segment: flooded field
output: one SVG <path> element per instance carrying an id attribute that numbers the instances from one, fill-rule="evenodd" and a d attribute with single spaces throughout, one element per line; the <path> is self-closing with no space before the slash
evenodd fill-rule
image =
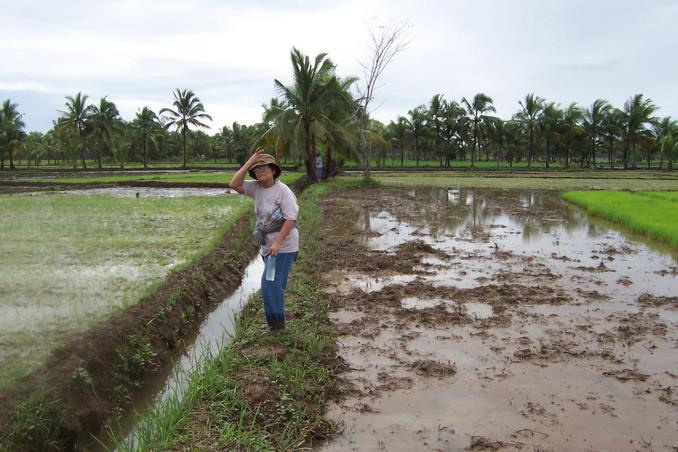
<path id="1" fill-rule="evenodd" d="M 342 245 L 331 251 L 337 268 L 326 276 L 328 294 L 333 300 L 332 320 L 339 332 L 339 350 L 349 369 L 343 373 L 343 396 L 330 407 L 329 416 L 343 423 L 343 432 L 322 450 L 657 450 L 675 451 L 678 444 L 678 256 L 674 250 L 619 231 L 615 226 L 590 218 L 580 210 L 566 206 L 558 192 L 517 190 L 384 189 L 346 192 L 324 200 L 333 234 Z"/>
<path id="2" fill-rule="evenodd" d="M 3 314 L 0 318 L 0 388 L 19 379 L 37 367 L 55 347 L 74 334 L 82 333 L 98 321 L 133 303 L 171 271 L 206 251 L 250 204 L 245 198 L 224 195 L 224 190 L 195 189 L 108 188 L 70 192 L 34 193 L 0 195 L 0 203 L 3 213 L 0 223 L 0 251 L 3 267 L 0 277 L 0 304 Z"/>
<path id="3" fill-rule="evenodd" d="M 134 187 L 107 187 L 105 188 L 96 188 L 69 190 L 64 190 L 45 192 L 31 192 L 32 195 L 64 194 L 85 195 L 107 195 L 117 197 L 131 198 L 138 197 L 171 198 L 175 198 L 187 196 L 217 196 L 236 193 L 230 189 L 218 188 L 185 187 L 179 188 Z"/>

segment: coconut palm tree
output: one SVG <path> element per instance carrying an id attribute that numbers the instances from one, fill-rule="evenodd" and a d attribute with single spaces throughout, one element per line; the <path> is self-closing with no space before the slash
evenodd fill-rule
<path id="1" fill-rule="evenodd" d="M 507 135 L 506 126 L 507 122 L 497 117 L 488 120 L 485 128 L 488 141 L 487 145 L 487 150 L 489 153 L 490 148 L 494 148 L 496 163 L 498 167 L 501 159 L 506 155 L 507 141 Z"/>
<path id="2" fill-rule="evenodd" d="M 445 101 L 442 94 L 435 94 L 431 99 L 428 110 L 429 120 L 433 135 L 433 148 L 434 154 L 439 158 L 441 167 L 443 166 L 443 158 L 444 156 L 440 149 L 441 136 L 442 132 L 442 123 L 444 116 Z"/>
<path id="3" fill-rule="evenodd" d="M 142 134 L 143 144 L 143 167 L 148 169 L 149 145 L 150 143 L 157 144 L 154 137 L 154 133 L 160 128 L 159 119 L 157 115 L 149 107 L 145 106 L 137 111 L 133 126 Z"/>
<path id="4" fill-rule="evenodd" d="M 652 121 L 652 114 L 658 109 L 650 98 L 644 99 L 643 94 L 636 94 L 628 99 L 624 104 L 622 120 L 622 135 L 624 144 L 623 153 L 623 159 L 624 169 L 628 169 L 629 151 L 634 152 L 636 144 L 644 134 L 645 125 Z"/>
<path id="5" fill-rule="evenodd" d="M 528 167 L 530 167 L 534 157 L 534 133 L 538 117 L 543 108 L 544 103 L 544 99 L 531 93 L 526 95 L 525 100 L 519 101 L 522 111 L 518 113 L 518 118 L 522 121 L 528 136 Z"/>
<path id="6" fill-rule="evenodd" d="M 472 123 L 473 131 L 473 145 L 471 153 L 471 166 L 474 166 L 476 152 L 480 135 L 480 131 L 481 125 L 487 123 L 492 117 L 485 114 L 489 112 L 496 112 L 496 108 L 492 105 L 493 99 L 483 93 L 479 93 L 474 96 L 472 103 L 465 98 L 462 98 L 462 105 L 466 108 L 468 116 Z"/>
<path id="7" fill-rule="evenodd" d="M 581 124 L 583 113 L 576 103 L 571 103 L 562 113 L 562 143 L 564 147 L 564 152 L 565 166 L 569 168 L 570 160 L 570 150 L 573 144 L 582 137 L 584 130 Z M 601 126 L 596 129 L 600 135 Z"/>
<path id="8" fill-rule="evenodd" d="M 663 138 L 661 146 L 661 150 L 662 154 L 667 160 L 667 165 L 668 171 L 672 171 L 673 167 L 672 164 L 675 157 L 678 152 L 678 140 L 676 140 L 676 134 L 670 133 Z"/>
<path id="9" fill-rule="evenodd" d="M 468 134 L 469 122 L 466 116 L 466 110 L 457 102 L 452 100 L 450 101 L 444 101 L 443 116 L 442 138 L 445 143 L 445 166 L 449 168 L 450 160 L 460 156 L 457 151 L 463 152 L 464 146 L 461 145 L 465 141 Z"/>
<path id="10" fill-rule="evenodd" d="M 408 111 L 409 118 L 404 118 L 404 124 L 410 136 L 413 140 L 415 145 L 415 152 L 416 166 L 419 167 L 422 140 L 428 133 L 428 115 L 426 106 L 422 105 Z"/>
<path id="11" fill-rule="evenodd" d="M 202 120 L 207 119 L 212 120 L 211 116 L 205 113 L 204 107 L 197 96 L 190 90 L 182 90 L 176 89 L 173 93 L 175 99 L 173 103 L 175 109 L 167 108 L 162 108 L 158 113 L 165 116 L 166 121 L 164 125 L 165 130 L 171 127 L 175 127 L 177 131 L 181 130 L 182 138 L 183 160 L 183 167 L 186 168 L 186 136 L 191 125 L 204 128 L 208 127 Z"/>
<path id="12" fill-rule="evenodd" d="M 114 132 L 120 123 L 121 119 L 116 105 L 104 96 L 100 101 L 99 105 L 91 105 L 89 108 L 90 112 L 89 119 L 93 134 L 97 144 L 96 158 L 99 170 L 102 168 L 101 157 L 105 146 L 110 151 L 113 146 Z"/>
<path id="13" fill-rule="evenodd" d="M 26 135 L 24 131 L 25 124 L 22 119 L 23 114 L 18 112 L 18 104 L 12 103 L 9 98 L 3 102 L 0 112 L 0 169 L 4 169 L 4 152 L 8 153 L 10 169 L 15 169 L 13 156 L 21 150 L 22 141 Z"/>
<path id="14" fill-rule="evenodd" d="M 63 128 L 69 128 L 79 137 L 79 151 L 83 169 L 86 168 L 85 158 L 86 146 L 86 136 L 89 126 L 89 119 L 90 111 L 87 105 L 88 96 L 78 92 L 75 97 L 69 96 L 66 97 L 66 111 L 60 111 L 61 115 L 59 126 Z"/>
<path id="15" fill-rule="evenodd" d="M 605 116 L 612 107 L 606 100 L 600 99 L 596 99 L 590 107 L 584 112 L 583 119 L 583 126 L 591 151 L 591 160 L 594 167 L 596 163 L 595 158 L 600 142 L 601 130 Z"/>
<path id="16" fill-rule="evenodd" d="M 561 125 L 561 118 L 562 116 L 560 108 L 553 102 L 548 102 L 543 105 L 542 110 L 537 122 L 540 134 L 545 143 L 544 152 L 544 159 L 546 167 L 549 168 L 549 164 L 551 151 L 551 146 L 554 141 L 558 139 L 558 132 Z"/>
<path id="17" fill-rule="evenodd" d="M 407 127 L 405 118 L 398 116 L 395 122 L 391 121 L 387 127 L 389 130 L 389 134 L 394 145 L 396 145 L 399 150 L 400 155 L 401 167 L 405 166 L 404 165 L 404 146 L 406 142 L 407 138 Z"/>
<path id="18" fill-rule="evenodd" d="M 26 166 L 29 167 L 32 163 L 39 167 L 39 162 L 45 156 L 47 149 L 43 133 L 36 131 L 28 133 L 23 142 L 23 148 L 26 159 Z"/>
<path id="19" fill-rule="evenodd" d="M 290 55 L 294 77 L 292 85 L 286 85 L 275 78 L 274 84 L 279 96 L 278 105 L 272 105 L 265 113 L 264 121 L 273 125 L 265 134 L 275 134 L 281 141 L 280 145 L 287 143 L 304 150 L 306 171 L 309 181 L 317 181 L 315 170 L 316 148 L 318 141 L 342 128 L 329 113 L 337 110 L 352 111 L 355 102 L 349 91 L 350 87 L 357 79 L 353 77 L 339 78 L 335 73 L 335 66 L 325 53 L 318 54 L 313 61 L 297 49 L 293 48 Z"/>
<path id="20" fill-rule="evenodd" d="M 608 160 L 611 168 L 614 169 L 615 156 L 614 147 L 615 143 L 621 138 L 622 134 L 624 118 L 623 120 L 624 112 L 616 108 L 612 108 L 603 115 L 601 127 L 601 131 L 607 144 Z"/>
<path id="21" fill-rule="evenodd" d="M 674 155 L 675 148 L 678 144 L 676 140 L 678 137 L 678 121 L 674 120 L 669 116 L 666 116 L 654 122 L 652 129 L 656 147 L 660 152 L 661 159 L 660 168 L 663 166 L 663 159 L 667 157 L 668 168 L 670 172 L 672 169 L 672 162 Z M 648 155 L 648 169 L 650 164 L 649 153 Z"/>

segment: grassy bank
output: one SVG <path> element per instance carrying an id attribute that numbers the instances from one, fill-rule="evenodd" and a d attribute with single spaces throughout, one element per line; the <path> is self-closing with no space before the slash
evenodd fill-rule
<path id="1" fill-rule="evenodd" d="M 330 302 L 321 291 L 320 279 L 327 264 L 322 257 L 323 240 L 321 225 L 322 214 L 317 199 L 331 187 L 359 185 L 358 181 L 344 180 L 338 182 L 312 186 L 300 198 L 300 214 L 299 223 L 302 239 L 299 257 L 293 268 L 286 294 L 287 331 L 270 334 L 264 319 L 261 295 L 255 295 L 245 307 L 238 322 L 234 339 L 216 356 L 206 358 L 190 377 L 189 387 L 181 400 L 174 397 L 145 416 L 140 423 L 136 447 L 121 445 L 121 450 L 161 450 L 176 449 L 227 450 L 295 450 L 316 445 L 329 436 L 335 426 L 323 417 L 327 399 L 336 389 L 335 375 L 341 363 L 336 360 L 334 333 L 328 319 Z"/>
<path id="2" fill-rule="evenodd" d="M 678 198 L 678 193 L 635 193 L 611 191 L 574 191 L 563 194 L 564 199 L 582 207 L 590 213 L 624 225 L 632 230 L 668 243 L 674 246 L 678 246 L 678 209 L 675 202 Z"/>
<path id="3" fill-rule="evenodd" d="M 589 190 L 593 189 L 657 191 L 664 190 L 678 190 L 678 172 L 674 173 L 650 171 L 542 171 L 538 170 L 510 171 L 501 170 L 491 173 L 479 171 L 411 173 L 380 173 L 375 175 L 376 179 L 385 185 L 402 186 L 431 186 L 455 188 L 520 188 L 554 190 Z"/>

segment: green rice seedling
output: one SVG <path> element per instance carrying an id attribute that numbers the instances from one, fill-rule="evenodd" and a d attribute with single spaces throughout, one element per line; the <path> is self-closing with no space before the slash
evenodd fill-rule
<path id="1" fill-rule="evenodd" d="M 578 191 L 563 193 L 564 199 L 582 207 L 590 213 L 621 224 L 636 232 L 638 232 L 655 239 L 666 242 L 674 246 L 678 246 L 678 210 L 674 202 L 661 197 L 649 196 L 627 192 L 607 191 Z"/>

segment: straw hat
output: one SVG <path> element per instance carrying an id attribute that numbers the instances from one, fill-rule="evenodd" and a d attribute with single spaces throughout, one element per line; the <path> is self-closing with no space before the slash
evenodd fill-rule
<path id="1" fill-rule="evenodd" d="M 249 174 L 252 178 L 257 179 L 257 178 L 254 172 L 254 168 L 258 166 L 269 165 L 271 166 L 274 172 L 274 178 L 276 179 L 280 176 L 281 172 L 281 168 L 276 163 L 274 157 L 268 154 L 261 154 L 257 160 L 250 166 L 249 170 Z"/>

